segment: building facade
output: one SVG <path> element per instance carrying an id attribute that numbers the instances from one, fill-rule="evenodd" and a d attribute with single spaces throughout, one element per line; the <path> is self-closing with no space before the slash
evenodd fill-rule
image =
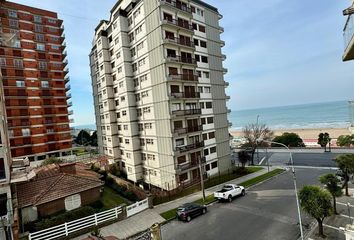
<path id="1" fill-rule="evenodd" d="M 354 0 L 351 0 L 351 6 L 343 11 L 343 15 L 347 16 L 347 19 L 344 28 L 343 32 L 344 40 L 344 48 L 343 61 L 349 61 L 354 59 Z"/>
<path id="2" fill-rule="evenodd" d="M 30 160 L 40 160 L 52 155 L 58 156 L 71 149 L 71 140 L 69 122 L 69 114 L 73 113 L 67 109 L 72 105 L 68 100 L 72 97 L 68 91 L 70 90 L 66 57 L 63 21 L 58 18 L 56 13 L 1 0 L 0 19 L 0 32 L 9 39 L 7 44 L 0 45 L 0 63 L 3 79 L 3 89 L 7 115 L 8 131 L 12 157 L 28 156 Z"/>
<path id="3" fill-rule="evenodd" d="M 139 183 L 145 183 L 162 189 L 169 190 L 199 182 L 202 176 L 215 174 L 226 170 L 231 166 L 228 128 L 231 126 L 227 119 L 228 110 L 225 102 L 230 98 L 224 93 L 228 83 L 224 81 L 224 75 L 227 71 L 222 65 L 226 57 L 221 51 L 224 42 L 219 38 L 224 29 L 218 25 L 221 16 L 216 8 L 198 0 L 121 0 L 112 8 L 110 20 L 100 22 L 95 31 L 93 46 L 90 56 L 90 63 L 99 147 L 100 153 L 115 159 L 126 173 L 129 180 Z"/>

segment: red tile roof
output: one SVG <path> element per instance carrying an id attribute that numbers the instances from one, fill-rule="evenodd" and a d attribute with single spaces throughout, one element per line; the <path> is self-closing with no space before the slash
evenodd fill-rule
<path id="1" fill-rule="evenodd" d="M 86 170 L 82 165 L 75 165 L 75 174 L 63 173 L 58 165 L 50 165 L 36 170 L 37 174 L 36 178 L 28 182 L 17 184 L 17 192 L 18 204 L 20 208 L 33 205 L 38 205 L 59 199 L 92 189 L 103 186 L 104 182 L 99 179 L 100 175 L 94 172 Z"/>

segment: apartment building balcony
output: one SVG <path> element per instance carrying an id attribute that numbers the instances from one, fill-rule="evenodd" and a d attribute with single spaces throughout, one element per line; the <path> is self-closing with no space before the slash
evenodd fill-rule
<path id="1" fill-rule="evenodd" d="M 228 73 L 228 69 L 227 68 L 223 68 L 223 72 L 224 74 Z"/>
<path id="2" fill-rule="evenodd" d="M 65 83 L 68 83 L 70 80 L 70 76 L 69 78 L 68 76 L 64 78 Z"/>
<path id="3" fill-rule="evenodd" d="M 227 56 L 224 54 L 222 54 L 222 59 L 225 60 L 227 59 Z"/>
<path id="4" fill-rule="evenodd" d="M 170 98 L 173 99 L 182 99 L 186 98 L 187 99 L 191 99 L 200 98 L 200 93 L 198 92 L 174 92 L 170 94 Z"/>
<path id="5" fill-rule="evenodd" d="M 68 102 L 67 105 L 68 107 L 72 107 L 73 105 L 73 103 L 72 102 Z"/>
<path id="6" fill-rule="evenodd" d="M 225 87 L 229 87 L 229 82 L 225 81 L 224 82 Z"/>
<path id="7" fill-rule="evenodd" d="M 187 110 L 178 110 L 172 111 L 172 115 L 173 114 L 177 116 L 183 116 L 196 115 L 200 115 L 201 113 L 201 109 L 189 109 Z"/>
<path id="8" fill-rule="evenodd" d="M 170 62 L 179 63 L 193 65 L 197 65 L 197 63 L 195 59 L 193 58 L 178 56 L 171 55 L 166 57 L 167 62 Z"/>
<path id="9" fill-rule="evenodd" d="M 347 61 L 352 60 L 354 59 L 354 14 L 350 15 L 349 15 L 343 31 L 344 42 L 345 48 L 343 56 L 343 61 Z"/>
<path id="10" fill-rule="evenodd" d="M 169 19 L 167 18 L 162 20 L 162 24 L 164 24 L 176 27 L 192 32 L 194 32 L 193 26 L 188 22 L 183 21 L 175 19 Z"/>
<path id="11" fill-rule="evenodd" d="M 74 113 L 73 109 L 72 111 L 71 109 L 69 112 L 68 110 L 68 115 L 73 115 Z"/>
<path id="12" fill-rule="evenodd" d="M 67 93 L 69 94 L 66 94 L 66 98 L 69 99 L 72 97 L 71 93 Z"/>
<path id="13" fill-rule="evenodd" d="M 68 64 L 68 60 L 66 58 L 63 62 L 64 66 L 66 67 Z"/>
<path id="14" fill-rule="evenodd" d="M 194 49 L 195 47 L 194 43 L 190 40 L 182 39 L 184 38 L 170 37 L 166 37 L 164 40 L 165 43 L 168 43 L 177 45 L 190 48 Z"/>
<path id="15" fill-rule="evenodd" d="M 199 76 L 198 75 L 184 74 L 170 74 L 169 76 L 168 74 L 168 79 L 174 81 L 178 80 L 183 81 L 187 81 L 198 82 L 199 78 Z"/>
<path id="16" fill-rule="evenodd" d="M 198 125 L 200 126 L 189 126 L 185 128 L 182 128 L 174 129 L 174 133 L 178 135 L 182 135 L 184 134 L 198 132 L 203 130 L 203 129 L 202 125 Z"/>
<path id="17" fill-rule="evenodd" d="M 187 152 L 189 151 L 198 149 L 204 147 L 204 142 L 202 141 L 200 142 L 198 142 L 187 145 L 182 146 L 178 146 L 176 147 L 176 151 L 179 151 L 180 153 Z"/>
<path id="18" fill-rule="evenodd" d="M 182 4 L 179 2 L 171 0 L 160 0 L 160 4 L 163 5 L 169 6 L 173 8 L 181 11 L 187 13 L 192 14 L 192 12 L 191 8 L 183 4 Z"/>
<path id="19" fill-rule="evenodd" d="M 177 178 L 177 183 L 180 189 L 181 188 L 186 188 L 200 183 L 201 179 L 200 176 L 198 177 L 187 180 L 182 181 L 178 179 Z M 203 178 L 205 181 L 207 178 L 207 173 L 204 173 Z"/>
<path id="20" fill-rule="evenodd" d="M 70 91 L 71 89 L 71 85 L 66 85 L 65 87 L 66 91 Z"/>
<path id="21" fill-rule="evenodd" d="M 66 50 L 62 52 L 62 54 L 64 57 L 64 59 L 67 55 L 67 51 Z"/>
<path id="22" fill-rule="evenodd" d="M 69 68 L 67 66 L 63 71 L 65 76 L 66 75 L 69 73 Z"/>
<path id="23" fill-rule="evenodd" d="M 206 158 L 204 157 L 203 157 L 199 159 L 192 159 L 191 161 L 178 164 L 177 163 L 176 170 L 179 172 L 181 172 L 192 169 L 193 168 L 199 167 L 199 163 L 203 163 L 202 164 L 206 162 Z"/>

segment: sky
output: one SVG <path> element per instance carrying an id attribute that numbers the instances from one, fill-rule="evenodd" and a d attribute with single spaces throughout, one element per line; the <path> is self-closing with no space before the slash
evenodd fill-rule
<path id="1" fill-rule="evenodd" d="M 350 6 L 350 1 L 316 0 L 206 0 L 205 2 L 217 7 L 223 16 L 220 24 L 226 30 L 220 37 L 227 43 L 222 52 L 228 56 L 223 66 L 229 69 L 224 79 L 230 83 L 226 93 L 232 97 L 227 106 L 233 110 L 238 110 L 312 103 L 354 99 L 354 61 L 345 63 L 341 60 L 344 49 L 343 32 L 345 18 L 342 14 L 342 10 Z M 90 52 L 95 28 L 101 19 L 109 19 L 110 10 L 118 0 L 95 1 L 91 0 L 11 0 L 14 2 L 57 12 L 60 18 L 64 20 L 71 84 L 75 125 L 95 124 L 90 72 L 88 56 Z"/>

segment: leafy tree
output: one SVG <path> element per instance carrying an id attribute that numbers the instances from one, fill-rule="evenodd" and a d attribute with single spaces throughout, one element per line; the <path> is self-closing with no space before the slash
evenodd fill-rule
<path id="1" fill-rule="evenodd" d="M 78 135 L 76 139 L 75 140 L 76 143 L 80 145 L 88 145 L 90 142 L 90 134 L 85 130 L 81 130 Z"/>
<path id="2" fill-rule="evenodd" d="M 247 142 L 245 145 L 249 146 L 252 149 L 251 154 L 251 165 L 254 165 L 254 155 L 255 151 L 259 144 L 257 141 L 259 139 L 267 140 L 271 140 L 273 135 L 273 131 L 272 131 L 264 124 L 249 124 L 243 128 L 243 132 L 244 136 L 245 137 Z"/>
<path id="3" fill-rule="evenodd" d="M 338 146 L 345 147 L 349 147 L 354 144 L 354 134 L 352 135 L 342 135 L 337 138 L 337 142 L 336 142 Z"/>
<path id="4" fill-rule="evenodd" d="M 354 154 L 343 154 L 338 156 L 337 156 L 335 160 L 339 168 L 341 169 L 345 176 L 344 177 L 344 183 L 342 187 L 345 187 L 345 193 L 348 197 L 349 196 L 348 189 L 349 173 L 354 173 Z"/>
<path id="5" fill-rule="evenodd" d="M 336 203 L 336 197 L 338 197 L 342 196 L 342 190 L 340 186 L 338 185 L 340 181 L 339 180 L 334 174 L 329 173 L 329 174 L 322 175 L 319 179 L 322 184 L 325 184 L 325 187 L 332 196 L 333 200 L 333 205 L 334 213 L 337 214 Z"/>
<path id="6" fill-rule="evenodd" d="M 323 230 L 323 221 L 326 217 L 330 216 L 332 211 L 331 200 L 331 195 L 327 190 L 323 189 L 318 186 L 311 186 L 307 185 L 302 188 L 299 193 L 300 204 L 303 210 L 311 216 L 317 220 L 319 229 L 319 236 L 324 237 Z"/>
<path id="7" fill-rule="evenodd" d="M 239 151 L 238 154 L 238 159 L 241 164 L 242 168 L 245 168 L 246 163 L 250 161 L 251 157 L 252 152 L 251 154 L 251 152 L 246 150 L 241 150 L 243 151 Z"/>
<path id="8" fill-rule="evenodd" d="M 283 144 L 289 147 L 305 147 L 305 144 L 304 144 L 302 139 L 300 138 L 298 134 L 294 133 L 290 133 L 286 132 L 280 136 L 276 136 L 273 140 L 274 142 L 278 142 Z M 273 144 L 272 145 L 273 147 Z M 275 144 L 274 145 L 275 147 Z"/>
<path id="9" fill-rule="evenodd" d="M 90 137 L 90 145 L 93 146 L 98 146 L 97 139 L 97 131 L 94 131 L 92 135 Z"/>
<path id="10" fill-rule="evenodd" d="M 320 133 L 318 137 L 318 144 L 325 149 L 325 152 L 327 152 L 327 144 L 329 144 L 329 151 L 331 151 L 330 148 L 330 143 L 331 139 L 329 134 L 327 133 Z"/>

